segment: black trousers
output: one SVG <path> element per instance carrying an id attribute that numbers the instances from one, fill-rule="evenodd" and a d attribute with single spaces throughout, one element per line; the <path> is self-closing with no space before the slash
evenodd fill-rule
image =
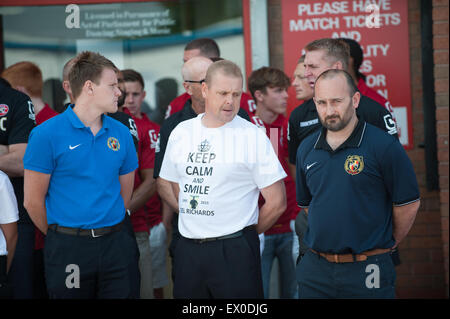
<path id="1" fill-rule="evenodd" d="M 14 299 L 33 299 L 34 297 L 33 291 L 34 275 L 34 262 L 33 258 L 35 241 L 35 226 L 31 223 L 23 222 L 19 222 L 17 226 L 18 228 L 18 237 L 13 260 L 8 275 L 8 281 L 12 289 Z"/>
<path id="2" fill-rule="evenodd" d="M 63 234 L 48 230 L 44 251 L 45 274 L 47 287 L 50 298 L 100 299 L 119 298 L 139 298 L 140 276 L 138 265 L 139 253 L 135 237 L 125 224 L 121 230 L 96 238 Z"/>
<path id="3" fill-rule="evenodd" d="M 181 236 L 176 246 L 175 253 L 175 267 L 174 298 L 192 299 L 199 298 L 242 298 L 257 299 L 264 298 L 262 282 L 259 238 L 254 227 L 244 229 L 242 237 L 199 243 Z"/>
<path id="4" fill-rule="evenodd" d="M 12 289 L 7 280 L 7 256 L 5 255 L 0 255 L 0 299 L 8 299 L 12 298 Z"/>

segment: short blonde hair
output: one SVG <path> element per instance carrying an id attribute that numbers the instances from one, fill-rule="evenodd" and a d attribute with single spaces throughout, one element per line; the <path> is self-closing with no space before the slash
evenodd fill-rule
<path id="1" fill-rule="evenodd" d="M 213 77 L 219 72 L 227 76 L 231 76 L 234 77 L 239 78 L 243 81 L 243 76 L 241 71 L 239 67 L 234 63 L 228 60 L 220 60 L 210 65 L 207 71 L 205 79 L 206 84 L 209 86 L 211 85 Z"/>
<path id="2" fill-rule="evenodd" d="M 318 39 L 311 42 L 306 45 L 305 50 L 306 52 L 322 50 L 325 52 L 325 59 L 332 64 L 338 61 L 342 63 L 344 70 L 347 70 L 349 62 L 350 54 L 350 48 L 348 44 L 344 41 L 339 39 L 327 38 L 321 38 L 323 39 Z"/>

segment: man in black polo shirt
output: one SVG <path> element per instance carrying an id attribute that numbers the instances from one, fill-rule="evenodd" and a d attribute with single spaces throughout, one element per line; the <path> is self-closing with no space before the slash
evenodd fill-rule
<path id="1" fill-rule="evenodd" d="M 347 70 L 349 58 L 349 47 L 345 42 L 337 39 L 324 39 L 314 40 L 305 47 L 306 54 L 305 57 L 305 74 L 311 87 L 314 88 L 314 82 L 321 73 L 329 69 L 336 69 Z M 313 99 L 310 99 L 292 111 L 289 120 L 288 140 L 289 160 L 291 164 L 295 164 L 297 150 L 303 139 L 321 127 Z M 361 96 L 360 105 L 357 110 L 357 115 L 365 121 L 386 131 L 390 134 L 398 137 L 396 126 L 391 114 L 385 108 L 375 101 L 365 96 Z"/>
<path id="2" fill-rule="evenodd" d="M 336 69 L 347 70 L 349 65 L 350 51 L 348 44 L 344 41 L 336 39 L 325 38 L 313 41 L 304 48 L 306 52 L 304 61 L 305 67 L 305 72 L 304 74 L 313 90 L 315 81 L 320 74 L 329 69 Z M 297 150 L 302 141 L 309 135 L 321 128 L 321 126 L 313 99 L 310 99 L 292 111 L 289 119 L 288 134 L 289 163 L 295 166 Z M 384 130 L 390 134 L 398 138 L 396 125 L 390 112 L 377 102 L 368 97 L 361 95 L 359 106 L 356 111 L 358 117 L 363 119 L 367 122 Z M 393 255 L 392 255 L 396 264 L 400 263 L 397 249 Z M 297 234 L 301 240 L 303 232 L 296 229 Z M 297 219 L 303 218 L 303 223 L 305 220 L 303 215 L 298 214 Z"/>
<path id="3" fill-rule="evenodd" d="M 300 298 L 395 298 L 395 270 L 390 253 L 405 238 L 413 223 L 420 204 L 418 187 L 412 164 L 403 148 L 397 139 L 357 117 L 356 110 L 359 106 L 360 95 L 350 75 L 343 70 L 327 70 L 316 79 L 314 100 L 323 129 L 308 136 L 301 144 L 297 153 L 297 204 L 307 211 L 309 227 L 304 239 L 310 249 L 301 260 L 297 267 Z"/>
<path id="4" fill-rule="evenodd" d="M 0 80 L 0 170 L 6 173 L 9 177 L 13 186 L 18 205 L 19 214 L 18 229 L 19 236 L 13 261 L 8 276 L 13 289 L 13 297 L 20 299 L 29 299 L 33 298 L 33 261 L 34 239 L 34 226 L 26 210 L 23 205 L 23 177 L 24 173 L 23 166 L 23 158 L 28 141 L 28 137 L 35 124 L 35 117 L 33 104 L 28 96 L 10 87 L 8 82 L 1 78 Z"/>
<path id="5" fill-rule="evenodd" d="M 178 222 L 177 214 L 173 219 L 173 212 L 178 212 L 178 200 L 175 196 L 170 183 L 159 178 L 159 174 L 170 134 L 179 123 L 197 117 L 197 115 L 205 112 L 205 102 L 201 90 L 201 83 L 204 81 L 208 67 L 213 63 L 210 59 L 203 57 L 194 57 L 185 62 L 182 69 L 183 85 L 186 91 L 191 97 L 186 103 L 182 110 L 173 114 L 164 121 L 161 127 L 157 146 L 155 156 L 154 172 L 153 176 L 156 180 L 157 186 L 157 190 L 160 196 L 168 205 L 170 209 L 163 211 L 163 221 L 166 225 L 172 223 L 172 238 L 169 250 L 173 265 L 175 246 L 179 237 L 177 220 Z M 238 115 L 250 121 L 248 114 L 243 109 L 239 109 Z"/>

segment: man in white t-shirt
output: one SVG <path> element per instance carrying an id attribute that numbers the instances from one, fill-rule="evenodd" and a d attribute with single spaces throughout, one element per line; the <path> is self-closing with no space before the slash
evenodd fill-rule
<path id="1" fill-rule="evenodd" d="M 283 179 L 286 175 L 265 133 L 249 122 L 237 116 L 242 89 L 243 78 L 239 67 L 229 61 L 224 60 L 213 63 L 208 69 L 205 80 L 202 84 L 202 93 L 205 100 L 205 112 L 192 119 L 180 123 L 170 135 L 159 177 L 170 182 L 178 198 L 179 210 L 179 230 L 182 237 L 176 247 L 176 258 L 174 268 L 174 290 L 173 294 L 175 298 L 263 298 L 258 233 L 262 233 L 272 226 L 286 208 L 286 198 Z M 258 199 L 260 192 L 267 202 L 258 211 Z"/>
<path id="2" fill-rule="evenodd" d="M 17 227 L 17 222 L 19 218 L 18 211 L 17 202 L 12 185 L 9 180 L 8 176 L 0 170 L 0 247 L 0 298 L 6 298 L 11 297 L 11 292 L 7 284 L 7 276 L 14 254 L 18 236 Z"/>

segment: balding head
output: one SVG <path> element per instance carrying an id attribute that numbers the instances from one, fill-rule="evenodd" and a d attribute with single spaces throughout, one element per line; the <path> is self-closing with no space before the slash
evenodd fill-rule
<path id="1" fill-rule="evenodd" d="M 76 61 L 76 57 L 72 58 L 68 61 L 66 63 L 63 68 L 63 72 L 62 75 L 63 81 L 69 80 L 69 75 L 70 71 L 75 63 Z"/>
<path id="2" fill-rule="evenodd" d="M 182 70 L 183 81 L 184 79 L 183 85 L 187 93 L 191 96 L 192 106 L 194 110 L 197 114 L 204 112 L 205 102 L 201 90 L 201 82 L 205 79 L 207 71 L 209 67 L 213 62 L 209 59 L 204 57 L 194 57 L 184 63 Z"/>
<path id="3" fill-rule="evenodd" d="M 67 61 L 63 68 L 62 78 L 63 76 L 62 86 L 65 92 L 69 95 L 70 101 L 72 103 L 74 102 L 74 98 L 73 98 L 70 86 L 69 79 L 69 74 L 72 68 L 76 61 L 76 56 L 68 61 Z"/>
<path id="4" fill-rule="evenodd" d="M 182 68 L 182 76 L 184 81 L 199 81 L 205 79 L 206 73 L 209 67 L 213 62 L 208 58 L 199 56 L 192 58 L 186 62 L 184 64 Z"/>

